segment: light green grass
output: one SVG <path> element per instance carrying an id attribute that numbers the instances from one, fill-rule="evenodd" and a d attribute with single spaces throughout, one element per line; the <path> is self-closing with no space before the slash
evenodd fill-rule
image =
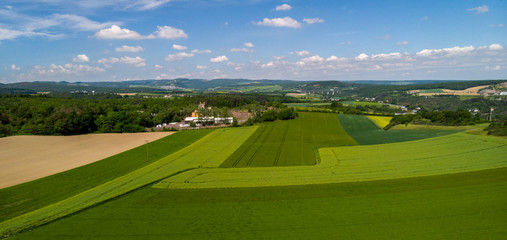
<path id="1" fill-rule="evenodd" d="M 507 167 L 507 139 L 495 137 L 481 136 L 462 133 L 457 133 L 451 135 L 407 142 L 376 145 L 324 148 L 319 149 L 320 159 L 320 164 L 316 166 L 304 166 L 269 168 L 232 168 L 196 169 L 179 174 L 163 180 L 154 186 L 160 188 L 211 188 L 277 186 L 366 181 L 425 176 L 456 173 L 503 167 Z"/>
<path id="2" fill-rule="evenodd" d="M 389 143 L 416 140 L 440 136 L 455 133 L 464 130 L 455 128 L 437 129 L 396 129 L 392 128 L 387 131 L 380 128 L 367 117 L 359 115 L 353 115 L 339 114 L 338 117 L 346 132 L 361 145 L 365 145 Z"/>
<path id="3" fill-rule="evenodd" d="M 421 88 L 420 93 L 442 93 L 445 92 L 441 89 L 422 89 Z"/>
<path id="4" fill-rule="evenodd" d="M 56 203 L 0 223 L 0 234 L 3 235 L 19 231 L 46 223 L 68 215 L 115 197 L 125 194 L 131 191 L 182 171 L 194 168 L 207 167 L 216 167 L 222 162 L 231 154 L 254 132 L 256 127 L 250 127 L 248 128 L 236 128 L 218 129 L 209 134 L 205 137 L 200 139 L 193 144 L 181 150 L 137 170 L 122 176 L 103 184 Z"/>
<path id="5" fill-rule="evenodd" d="M 471 239 L 504 239 L 507 233 L 507 168 L 491 170 L 416 178 L 350 183 L 261 188 L 197 189 L 173 190 L 146 188 L 69 217 L 22 234 L 12 239 L 72 239 L 77 240 L 92 239 L 96 240 L 113 239 L 149 240 L 154 239 L 281 239 L 376 239 L 380 240 L 403 239 Z"/>
<path id="6" fill-rule="evenodd" d="M 302 113 L 296 119 L 285 121 L 266 122 L 261 124 L 258 129 L 246 142 L 220 166 L 223 167 L 260 167 L 283 166 L 313 165 L 317 164 L 317 149 L 322 147 L 343 146 L 348 146 L 357 144 L 344 130 L 341 126 L 336 114 L 318 113 Z"/>
<path id="7" fill-rule="evenodd" d="M 51 204 L 61 201 L 67 198 L 100 185 L 150 164 L 187 146 L 210 133 L 213 130 L 200 130 L 198 131 L 181 131 L 153 142 L 149 142 L 149 157 L 146 156 L 146 146 L 141 146 L 110 157 L 94 163 L 29 182 L 7 188 L 0 189 L 0 222 L 1 222 Z"/>

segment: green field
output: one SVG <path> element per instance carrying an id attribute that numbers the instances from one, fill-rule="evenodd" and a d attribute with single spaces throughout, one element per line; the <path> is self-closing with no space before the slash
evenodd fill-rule
<path id="1" fill-rule="evenodd" d="M 204 130 L 200 131 L 183 131 L 150 143 L 149 142 L 150 154 L 149 158 L 146 157 L 146 146 L 141 146 L 94 163 L 33 181 L 3 189 L 0 189 L 0 222 L 57 202 L 107 182 L 143 167 L 177 151 L 182 149 L 210 133 L 212 130 Z"/>
<path id="2" fill-rule="evenodd" d="M 260 167 L 283 166 L 314 165 L 318 162 L 316 149 L 324 147 L 357 145 L 357 143 L 345 133 L 338 120 L 335 114 L 317 113 L 303 113 L 302 111 L 297 119 L 286 121 L 279 121 L 263 123 L 253 135 L 233 154 L 220 166 L 223 167 Z"/>
<path id="3" fill-rule="evenodd" d="M 507 167 L 492 170 L 417 178 L 350 183 L 263 188 L 201 189 L 172 190 L 144 188 L 120 198 L 17 236 L 12 239 L 202 239 L 447 239 L 503 239 L 507 234 Z"/>
<path id="4" fill-rule="evenodd" d="M 167 177 L 192 168 L 209 167 L 216 167 L 226 159 L 231 154 L 255 131 L 256 127 L 249 127 L 247 128 L 239 128 L 217 129 L 192 144 L 143 167 L 107 182 L 60 201 L 28 213 L 16 217 L 0 223 L 0 234 L 15 232 L 25 229 L 41 225 L 95 205 L 107 200 L 114 198 Z"/>
<path id="5" fill-rule="evenodd" d="M 346 132 L 361 145 L 365 145 L 378 144 L 409 141 L 428 138 L 445 135 L 458 132 L 455 130 L 392 130 L 387 131 L 380 128 L 366 116 L 354 115 L 348 115 L 340 114 L 338 117 Z"/>
<path id="6" fill-rule="evenodd" d="M 442 174 L 447 174 L 498 168 L 507 166 L 507 139 L 501 138 L 460 133 L 414 141 L 376 145 L 368 145 L 326 148 L 319 149 L 320 163 L 315 166 L 301 166 L 274 168 L 206 168 L 194 169 L 168 178 L 153 186 L 159 188 L 219 188 L 280 186 L 365 181 L 426 176 Z"/>
<path id="7" fill-rule="evenodd" d="M 442 93 L 445 92 L 441 89 L 422 89 L 421 88 L 420 93 Z"/>
<path id="8" fill-rule="evenodd" d="M 298 119 L 265 123 L 252 127 L 189 131 L 180 132 L 162 139 L 149 160 L 141 161 L 146 155 L 143 146 L 121 155 L 127 166 L 121 170 L 116 169 L 123 163 L 108 159 L 67 172 L 32 182 L 1 190 L 0 217 L 9 214 L 0 224 L 0 234 L 30 229 L 11 238 L 14 239 L 340 239 L 503 239 L 507 231 L 507 138 L 477 135 L 454 131 L 413 129 L 383 131 L 365 116 L 338 115 L 327 113 L 301 113 Z M 29 194 L 43 194 L 47 200 L 34 200 L 22 192 L 30 190 Z M 103 167 L 104 173 L 95 179 L 93 173 Z M 62 187 L 67 192 L 59 196 L 57 187 Z M 11 193 L 18 194 L 17 198 L 5 199 Z M 32 204 L 40 204 L 32 209 L 22 210 Z M 33 201 L 24 206 L 24 201 Z"/>

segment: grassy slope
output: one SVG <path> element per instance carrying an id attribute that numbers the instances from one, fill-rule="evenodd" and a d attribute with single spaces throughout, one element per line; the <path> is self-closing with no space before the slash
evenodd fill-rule
<path id="1" fill-rule="evenodd" d="M 15 239 L 286 239 L 503 239 L 507 234 L 507 167 L 491 170 L 416 178 L 350 183 L 262 188 L 162 190 L 147 187 L 115 200 L 12 238 Z"/>
<path id="2" fill-rule="evenodd" d="M 166 179 L 155 185 L 155 187 L 166 188 L 210 188 L 276 186 L 364 181 L 434 175 L 507 167 L 507 139 L 496 137 L 457 133 L 450 135 L 414 141 L 376 145 L 370 145 L 324 148 L 319 149 L 321 163 L 316 166 L 300 166 L 277 168 L 228 168 L 194 169 Z"/>
<path id="3" fill-rule="evenodd" d="M 241 128 L 217 129 L 205 137 L 179 151 L 165 157 L 144 167 L 91 189 L 48 206 L 4 222 L 0 222 L 0 234 L 9 234 L 44 224 L 116 197 L 182 171 L 203 166 L 217 167 L 222 162 L 231 154 L 255 131 L 255 127 Z"/>
<path id="4" fill-rule="evenodd" d="M 141 146 L 94 163 L 57 174 L 33 181 L 3 189 L 0 189 L 0 222 L 51 204 L 62 200 L 121 176 L 145 166 L 181 149 L 210 133 L 210 130 L 202 131 L 185 131 L 176 133 L 172 135 L 153 142 L 149 143 L 150 157 L 146 158 L 146 146 Z"/>
<path id="5" fill-rule="evenodd" d="M 366 145 L 388 143 L 408 141 L 428 138 L 445 135 L 457 132 L 458 131 L 453 130 L 392 130 L 386 131 L 380 128 L 367 117 L 358 115 L 348 115 L 340 114 L 338 117 L 343 127 L 349 135 L 362 145 Z"/>
<path id="6" fill-rule="evenodd" d="M 317 162 L 316 149 L 323 147 L 342 146 L 356 145 L 357 143 L 349 136 L 345 132 L 341 126 L 335 114 L 317 113 L 300 113 L 298 118 L 290 121 L 279 121 L 262 123 L 257 131 L 232 155 L 220 167 L 247 167 L 289 166 L 306 165 L 315 165 Z"/>

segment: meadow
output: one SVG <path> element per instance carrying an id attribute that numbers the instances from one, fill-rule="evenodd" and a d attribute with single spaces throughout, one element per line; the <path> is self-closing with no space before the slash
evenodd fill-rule
<path id="1" fill-rule="evenodd" d="M 373 120 L 381 123 L 384 119 L 373 119 L 363 116 L 340 115 L 328 113 L 300 113 L 299 119 L 262 123 L 258 126 L 248 127 L 178 132 L 161 140 L 148 160 L 142 147 L 93 164 L 48 177 L 49 181 L 43 179 L 0 190 L 1 215 L 8 214 L 0 223 L 0 233 L 13 239 L 159 239 L 164 238 L 187 239 L 391 239 L 395 238 L 418 239 L 499 239 L 507 234 L 507 161 L 507 138 L 464 133 L 462 128 L 450 131 L 417 129 L 383 131 Z M 31 190 L 34 195 L 44 191 L 49 188 L 45 201 L 30 198 L 23 192 Z M 129 166 L 122 170 L 115 170 L 123 161 Z M 58 196 L 58 185 L 66 189 L 64 195 Z M 11 193 L 18 194 L 17 198 L 2 200 Z M 99 168 L 104 169 L 102 175 L 93 175 Z M 24 210 L 22 204 L 33 209 Z"/>
<path id="2" fill-rule="evenodd" d="M 220 166 L 223 167 L 261 167 L 282 166 L 315 165 L 318 161 L 318 157 L 316 149 L 324 147 L 356 145 L 357 143 L 346 134 L 335 114 L 317 113 L 308 113 L 300 112 L 298 118 L 290 121 L 283 121 L 267 122 L 260 125 L 258 130 L 235 152 Z"/>

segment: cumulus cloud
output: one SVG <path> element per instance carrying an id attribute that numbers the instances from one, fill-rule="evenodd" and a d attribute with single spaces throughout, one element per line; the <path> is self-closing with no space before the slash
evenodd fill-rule
<path id="1" fill-rule="evenodd" d="M 171 27 L 172 26 L 157 26 L 158 30 L 155 33 L 155 35 L 159 38 L 168 39 L 187 38 L 188 38 L 188 36 L 183 30 Z"/>
<path id="2" fill-rule="evenodd" d="M 152 39 L 156 37 L 152 34 L 145 36 L 142 35 L 134 31 L 124 28 L 122 28 L 116 25 L 113 25 L 109 28 L 103 29 L 96 32 L 94 36 L 99 39 L 131 39 L 135 40 L 146 39 Z"/>
<path id="3" fill-rule="evenodd" d="M 76 75 L 86 73 L 98 73 L 105 72 L 105 69 L 98 67 L 93 67 L 88 65 L 74 64 L 70 64 L 60 65 L 52 64 L 48 67 L 40 66 L 38 65 L 33 67 L 30 71 L 29 75 L 54 75 L 61 74 Z"/>
<path id="4" fill-rule="evenodd" d="M 298 51 L 290 52 L 291 55 L 295 55 L 294 54 L 298 56 L 305 56 L 310 55 L 310 52 L 306 50 L 301 50 L 303 51 Z"/>
<path id="5" fill-rule="evenodd" d="M 407 41 L 399 41 L 401 42 L 397 42 L 396 45 L 407 45 L 410 43 Z"/>
<path id="6" fill-rule="evenodd" d="M 133 46 L 123 45 L 120 47 L 115 48 L 115 51 L 118 52 L 139 52 L 144 51 L 144 48 L 140 46 Z"/>
<path id="7" fill-rule="evenodd" d="M 157 70 L 163 69 L 163 66 L 156 64 L 158 65 L 154 65 L 154 68 Z"/>
<path id="8" fill-rule="evenodd" d="M 214 58 L 212 58 L 211 57 L 210 62 L 215 63 L 223 62 L 228 61 L 228 58 L 227 57 L 222 55 L 223 56 L 218 56 Z"/>
<path id="9" fill-rule="evenodd" d="M 206 69 L 209 67 L 207 66 L 201 65 L 197 65 L 196 68 L 202 70 Z"/>
<path id="10" fill-rule="evenodd" d="M 125 57 L 117 58 L 116 57 L 104 58 L 100 59 L 96 62 L 103 64 L 107 67 L 111 67 L 109 64 L 121 63 L 131 65 L 138 67 L 142 67 L 146 66 L 146 60 L 138 56 L 137 57 L 133 57 L 123 56 Z"/>
<path id="11" fill-rule="evenodd" d="M 447 57 L 454 56 L 461 56 L 471 52 L 475 49 L 473 46 L 460 47 L 456 46 L 457 47 L 438 49 L 424 49 L 416 53 L 417 56 L 424 57 L 445 56 L 449 56 Z"/>
<path id="12" fill-rule="evenodd" d="M 87 55 L 83 54 L 81 54 L 77 55 L 75 58 L 71 59 L 75 62 L 79 62 L 80 63 L 84 62 L 88 62 L 90 61 Z"/>
<path id="13" fill-rule="evenodd" d="M 275 10 L 278 11 L 286 11 L 291 10 L 292 7 L 288 4 L 284 4 L 276 6 Z"/>
<path id="14" fill-rule="evenodd" d="M 333 55 L 329 57 L 325 60 L 328 62 L 336 62 L 341 60 L 345 60 L 345 58 L 339 58 L 336 56 Z"/>
<path id="15" fill-rule="evenodd" d="M 355 60 L 359 61 L 363 61 L 368 60 L 369 56 L 367 54 L 363 53 L 359 54 L 359 55 L 355 57 Z"/>
<path id="16" fill-rule="evenodd" d="M 317 18 L 305 18 L 302 20 L 308 24 L 322 23 L 326 22 L 324 20 L 316 17 Z"/>
<path id="17" fill-rule="evenodd" d="M 212 51 L 210 50 L 204 50 L 195 49 L 191 50 L 191 53 L 198 53 L 196 54 L 205 53 L 212 53 Z"/>
<path id="18" fill-rule="evenodd" d="M 157 30 L 153 33 L 145 36 L 138 33 L 136 31 L 130 30 L 126 28 L 122 28 L 116 25 L 113 25 L 109 28 L 103 29 L 96 32 L 94 36 L 99 39 L 129 39 L 133 40 L 150 39 L 160 38 L 165 39 L 169 39 L 186 38 L 188 37 L 183 30 L 175 28 L 168 26 L 157 26 Z"/>
<path id="19" fill-rule="evenodd" d="M 491 44 L 488 49 L 491 50 L 502 50 L 504 49 L 502 45 L 498 44 Z"/>
<path id="20" fill-rule="evenodd" d="M 167 61 L 172 61 L 181 60 L 181 59 L 193 57 L 195 55 L 192 53 L 180 52 L 175 54 L 170 54 L 164 59 Z"/>
<path id="21" fill-rule="evenodd" d="M 481 5 L 483 6 L 479 6 L 474 8 L 467 9 L 467 11 L 475 12 L 477 14 L 489 12 L 489 9 L 487 5 Z"/>
<path id="22" fill-rule="evenodd" d="M 11 65 L 11 70 L 16 71 L 20 71 L 21 69 L 22 68 L 18 67 L 14 64 Z"/>
<path id="23" fill-rule="evenodd" d="M 250 42 L 246 42 L 245 44 L 244 42 L 244 46 L 249 48 L 253 48 L 254 46 L 254 44 Z"/>
<path id="24" fill-rule="evenodd" d="M 276 18 L 268 19 L 270 18 L 265 18 L 261 21 L 254 23 L 257 25 L 263 26 L 280 27 L 299 28 L 301 27 L 301 24 L 297 21 L 289 17 L 285 17 L 283 18 Z"/>
<path id="25" fill-rule="evenodd" d="M 397 52 L 393 53 L 384 54 L 386 53 L 384 53 L 371 55 L 370 58 L 374 60 L 377 59 L 398 59 L 402 57 L 402 54 Z"/>
<path id="26" fill-rule="evenodd" d="M 180 45 L 176 44 L 173 44 L 172 47 L 174 49 L 182 51 L 182 50 L 186 50 L 188 48 L 185 46 Z"/>

